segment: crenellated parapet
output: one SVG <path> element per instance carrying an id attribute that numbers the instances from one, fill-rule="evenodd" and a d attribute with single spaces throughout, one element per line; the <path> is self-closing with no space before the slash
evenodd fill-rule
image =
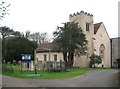
<path id="1" fill-rule="evenodd" d="M 69 15 L 70 17 L 77 16 L 83 14 L 89 16 L 91 16 L 92 18 L 93 15 L 89 13 L 82 11 L 80 12 L 74 13 Z"/>

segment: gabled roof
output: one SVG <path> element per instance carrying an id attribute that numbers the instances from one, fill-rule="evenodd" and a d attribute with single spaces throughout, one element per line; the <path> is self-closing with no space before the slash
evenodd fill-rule
<path id="1" fill-rule="evenodd" d="M 96 34 L 100 26 L 103 22 L 98 23 L 94 24 L 94 34 Z"/>
<path id="2" fill-rule="evenodd" d="M 49 52 L 49 51 L 53 52 L 57 52 L 61 49 L 59 49 L 58 43 L 54 42 L 50 43 L 48 43 L 40 44 L 36 50 L 36 52 Z"/>

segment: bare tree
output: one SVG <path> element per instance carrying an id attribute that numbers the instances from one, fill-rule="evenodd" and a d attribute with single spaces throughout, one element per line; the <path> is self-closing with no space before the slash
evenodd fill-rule
<path id="1" fill-rule="evenodd" d="M 48 42 L 47 33 L 42 33 L 40 34 L 40 38 L 39 42 L 40 44 L 47 43 Z"/>
<path id="2" fill-rule="evenodd" d="M 39 44 L 41 44 L 49 42 L 47 37 L 47 33 L 46 32 L 44 33 L 37 32 L 30 34 L 30 38 L 34 41 L 35 41 Z"/>
<path id="3" fill-rule="evenodd" d="M 19 31 L 15 31 L 12 29 L 6 26 L 2 26 L 1 28 L 0 26 L 0 33 L 1 37 L 3 40 L 7 38 L 14 37 L 20 37 L 21 35 L 21 34 Z"/>
<path id="4" fill-rule="evenodd" d="M 28 30 L 27 32 L 26 30 L 25 37 L 25 38 L 30 39 L 30 34 L 32 33 Z"/>
<path id="5" fill-rule="evenodd" d="M 38 42 L 40 35 L 39 34 L 41 33 L 38 32 L 37 32 L 30 34 L 31 41 L 32 40 Z"/>
<path id="6" fill-rule="evenodd" d="M 0 19 L 2 20 L 3 17 L 4 19 L 6 15 L 10 13 L 7 12 L 9 11 L 8 8 L 10 5 L 10 4 L 5 3 L 7 2 L 1 1 L 0 2 Z"/>

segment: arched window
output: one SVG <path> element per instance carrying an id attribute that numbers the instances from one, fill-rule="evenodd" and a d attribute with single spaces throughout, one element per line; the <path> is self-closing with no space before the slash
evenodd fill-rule
<path id="1" fill-rule="evenodd" d="M 104 53 L 105 47 L 102 43 L 100 46 L 99 52 L 100 50 L 99 54 L 102 59 L 104 59 Z"/>

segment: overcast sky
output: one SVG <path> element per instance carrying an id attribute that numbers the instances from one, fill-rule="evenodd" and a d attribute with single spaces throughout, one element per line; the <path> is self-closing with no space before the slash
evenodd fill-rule
<path id="1" fill-rule="evenodd" d="M 93 14 L 94 18 L 94 23 L 103 22 L 110 37 L 110 38 L 117 37 L 118 35 L 118 1 L 120 0 L 2 0 L 5 1 L 9 4 L 10 2 L 11 6 L 9 7 L 10 11 L 10 15 L 7 15 L 0 23 L 0 25 L 5 26 L 7 26 L 17 31 L 25 32 L 28 30 L 32 32 L 47 32 L 52 38 L 52 34 L 56 29 L 56 27 L 61 25 L 61 23 L 69 21 L 69 14 L 73 14 L 74 13 L 79 12 L 82 10 L 89 13 Z"/>

